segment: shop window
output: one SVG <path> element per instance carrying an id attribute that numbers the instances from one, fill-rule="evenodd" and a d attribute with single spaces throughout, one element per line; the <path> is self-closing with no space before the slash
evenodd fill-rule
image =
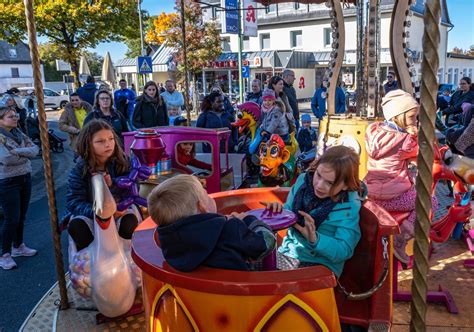
<path id="1" fill-rule="evenodd" d="M 297 10 L 300 8 L 300 3 L 296 2 L 294 4 L 294 9 Z"/>
<path id="2" fill-rule="evenodd" d="M 444 74 L 444 70 L 443 68 L 439 68 L 438 71 L 438 83 L 444 83 L 444 77 L 443 72 Z"/>
<path id="3" fill-rule="evenodd" d="M 277 11 L 277 6 L 276 4 L 272 4 L 267 6 L 266 5 L 265 13 L 267 14 L 272 13 L 276 13 Z"/>
<path id="4" fill-rule="evenodd" d="M 454 69 L 450 68 L 448 70 L 448 76 L 447 83 L 453 84 L 457 84 L 457 82 L 453 82 L 453 70 Z"/>
<path id="5" fill-rule="evenodd" d="M 11 68 L 11 74 L 12 76 L 10 77 L 14 78 L 18 78 L 20 77 L 19 74 L 19 68 Z"/>
<path id="6" fill-rule="evenodd" d="M 243 36 L 243 50 L 249 50 L 250 48 L 250 37 L 248 36 Z"/>
<path id="7" fill-rule="evenodd" d="M 267 34 L 261 34 L 260 37 L 260 45 L 262 50 L 265 49 L 270 49 L 270 34 L 266 33 Z"/>
<path id="8" fill-rule="evenodd" d="M 324 48 L 325 47 L 329 47 L 331 45 L 332 41 L 331 35 L 332 31 L 331 28 L 324 28 L 323 33 Z"/>
<path id="9" fill-rule="evenodd" d="M 230 52 L 231 50 L 230 41 L 230 37 L 223 37 L 221 40 L 221 45 L 223 52 Z"/>
<path id="10" fill-rule="evenodd" d="M 296 31 L 291 31 L 290 34 L 290 38 L 291 48 L 297 48 L 302 47 L 302 31 L 300 30 Z"/>
<path id="11" fill-rule="evenodd" d="M 460 69 L 456 68 L 454 70 L 454 84 L 458 84 L 459 82 L 459 70 Z"/>

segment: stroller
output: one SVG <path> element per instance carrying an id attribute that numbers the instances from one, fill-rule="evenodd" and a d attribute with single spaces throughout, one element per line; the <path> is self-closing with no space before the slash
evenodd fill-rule
<path id="1" fill-rule="evenodd" d="M 29 115 L 26 120 L 28 135 L 33 142 L 41 148 L 41 141 L 39 125 L 38 119 L 30 115 Z M 63 143 L 67 140 L 61 137 L 60 137 L 55 133 L 53 129 L 49 129 L 48 134 L 49 141 L 50 147 L 53 152 L 61 153 L 64 152 L 64 147 Z"/>

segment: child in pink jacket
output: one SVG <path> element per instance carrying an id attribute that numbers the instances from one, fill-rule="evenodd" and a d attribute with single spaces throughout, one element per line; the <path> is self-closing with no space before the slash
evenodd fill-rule
<path id="1" fill-rule="evenodd" d="M 390 212 L 411 212 L 407 220 L 400 226 L 401 234 L 394 237 L 394 254 L 401 262 L 408 263 L 409 259 L 405 252 L 406 242 L 414 236 L 414 225 L 416 216 L 415 207 L 416 190 L 414 184 L 414 179 L 409 169 L 409 163 L 415 160 L 418 152 L 417 133 L 417 115 L 419 106 L 412 95 L 399 89 L 388 92 L 382 100 L 383 113 L 386 120 L 382 122 L 376 122 L 369 125 L 366 132 L 366 149 L 369 157 L 367 166 L 368 172 L 364 181 L 368 187 L 368 197 L 373 201 Z M 434 197 L 433 210 L 438 205 Z"/>

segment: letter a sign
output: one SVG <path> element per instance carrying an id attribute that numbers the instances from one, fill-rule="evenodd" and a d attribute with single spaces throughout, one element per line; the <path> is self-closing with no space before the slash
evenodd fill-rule
<path id="1" fill-rule="evenodd" d="M 251 0 L 243 0 L 243 12 L 242 16 L 243 20 L 243 33 L 245 36 L 256 37 L 258 36 L 257 17 L 257 12 L 256 10 L 257 6 L 255 1 Z"/>
<path id="2" fill-rule="evenodd" d="M 137 59 L 138 73 L 141 74 L 145 74 L 152 73 L 152 58 L 148 56 L 139 56 Z"/>

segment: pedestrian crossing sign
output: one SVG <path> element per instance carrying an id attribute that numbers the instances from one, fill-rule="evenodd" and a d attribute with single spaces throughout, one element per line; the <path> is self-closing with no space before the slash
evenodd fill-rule
<path id="1" fill-rule="evenodd" d="M 141 74 L 145 74 L 152 73 L 152 58 L 148 56 L 139 56 L 137 59 L 138 73 Z"/>

